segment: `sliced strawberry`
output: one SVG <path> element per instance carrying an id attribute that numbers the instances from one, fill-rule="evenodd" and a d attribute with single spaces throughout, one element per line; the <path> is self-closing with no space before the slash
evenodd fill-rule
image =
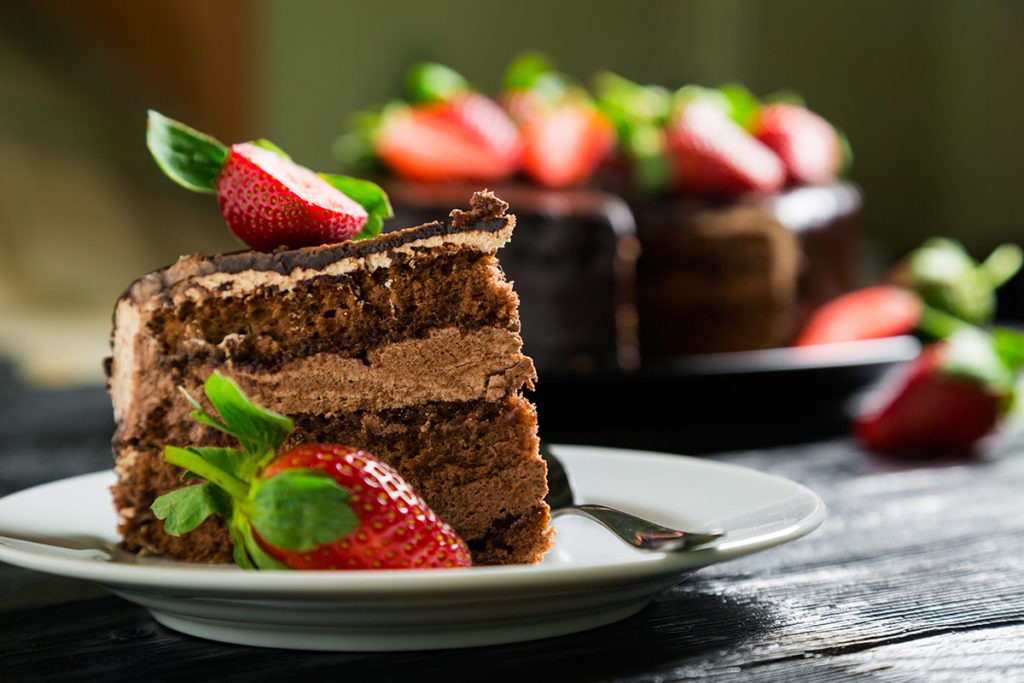
<path id="1" fill-rule="evenodd" d="M 403 107 L 387 115 L 375 135 L 373 143 L 375 151 L 388 168 L 398 175 L 420 181 L 449 181 L 494 182 L 508 177 L 517 170 L 522 152 L 518 130 L 505 111 L 492 100 L 476 93 L 466 92 L 446 101 Z"/>
<path id="2" fill-rule="evenodd" d="M 598 166 L 612 150 L 615 140 L 615 131 L 609 120 L 590 104 L 565 100 L 549 107 L 545 107 L 528 114 L 522 129 L 524 147 L 523 160 L 523 171 L 533 180 L 544 187 L 561 188 L 577 184 L 590 177 Z"/>
<path id="3" fill-rule="evenodd" d="M 841 139 L 834 127 L 821 116 L 800 105 L 785 103 L 776 103 L 763 106 L 756 116 L 752 126 L 755 136 L 762 142 L 777 153 L 785 165 L 789 182 L 796 184 L 820 184 L 834 180 L 839 174 L 843 156 Z"/>
<path id="4" fill-rule="evenodd" d="M 158 498 L 151 507 L 158 519 L 164 520 L 166 532 L 175 536 L 191 531 L 213 513 L 226 520 L 234 545 L 235 562 L 244 569 L 401 569 L 469 567 L 470 553 L 461 538 L 442 521 L 396 471 L 364 451 L 340 445 L 304 445 L 277 457 L 276 450 L 293 430 L 292 420 L 252 404 L 234 382 L 215 373 L 206 381 L 205 394 L 219 415 L 209 414 L 196 400 L 186 394 L 199 422 L 238 438 L 242 449 L 214 447 L 165 448 L 164 459 L 206 480 L 168 493 Z"/>
<path id="5" fill-rule="evenodd" d="M 855 435 L 863 446 L 877 453 L 913 456 L 922 456 L 967 453 L 996 427 L 1004 410 L 1006 397 L 972 377 L 948 372 L 949 347 L 944 341 L 930 346 L 899 375 L 891 378 L 879 403 L 856 417 L 854 424 Z"/>
<path id="6" fill-rule="evenodd" d="M 368 217 L 366 210 L 315 173 L 290 161 L 276 152 L 248 143 L 233 145 L 217 179 L 217 195 L 221 210 L 229 229 L 244 242 L 255 249 L 269 250 L 282 245 L 294 248 L 349 240 L 360 232 Z"/>
<path id="7" fill-rule="evenodd" d="M 785 168 L 777 155 L 731 119 L 726 111 L 711 99 L 697 98 L 685 104 L 668 124 L 668 147 L 675 170 L 677 189 L 687 193 L 725 198 L 748 192 L 775 192 L 783 186 L 786 176 Z"/>
<path id="8" fill-rule="evenodd" d="M 157 164 L 172 180 L 192 191 L 216 194 L 226 223 L 231 231 L 253 249 L 272 249 L 282 246 L 291 248 L 372 237 L 380 232 L 383 220 L 391 215 L 391 206 L 384 191 L 372 182 L 340 175 L 317 174 L 291 161 L 283 151 L 265 140 L 228 147 L 212 137 L 151 110 L 148 117 L 147 145 Z"/>
<path id="9" fill-rule="evenodd" d="M 801 346 L 872 339 L 907 334 L 913 331 L 921 318 L 923 310 L 922 301 L 913 293 L 900 287 L 885 285 L 875 285 L 850 292 L 833 299 L 816 310 L 793 342 L 793 346 Z"/>

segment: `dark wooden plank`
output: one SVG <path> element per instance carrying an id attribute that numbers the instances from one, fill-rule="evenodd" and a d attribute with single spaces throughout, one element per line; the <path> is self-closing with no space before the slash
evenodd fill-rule
<path id="1" fill-rule="evenodd" d="M 820 493 L 830 509 L 822 528 L 798 542 L 704 570 L 659 595 L 647 609 L 629 620 L 584 633 L 529 643 L 452 651 L 381 654 L 299 652 L 243 648 L 189 638 L 160 627 L 141 609 L 83 584 L 4 567 L 0 592 L 0 680 L 62 680 L 71 669 L 83 679 L 126 680 L 144 671 L 153 678 L 180 679 L 210 671 L 224 672 L 224 680 L 343 673 L 351 680 L 481 680 L 480 670 L 491 680 L 662 682 L 701 679 L 732 681 L 845 680 L 1024 680 L 1024 487 L 1024 449 L 1009 438 L 998 453 L 987 458 L 930 463 L 897 463 L 864 454 L 845 438 L 803 446 L 722 454 L 720 459 L 798 480 Z M 107 456 L 99 444 L 82 450 L 67 446 L 60 476 L 79 466 L 90 471 Z M 13 478 L 20 482 L 47 474 L 33 459 L 44 457 L 37 447 L 23 441 L 12 457 L 29 472 Z"/>

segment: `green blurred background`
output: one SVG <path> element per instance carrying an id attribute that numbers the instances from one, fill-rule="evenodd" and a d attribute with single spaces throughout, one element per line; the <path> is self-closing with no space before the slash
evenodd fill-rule
<path id="1" fill-rule="evenodd" d="M 954 236 L 980 257 L 1000 242 L 1024 239 L 1024 202 L 1019 165 L 1024 155 L 1024 40 L 1024 4 L 1015 0 L 792 0 L 646 1 L 578 0 L 333 2 L 326 0 L 29 0 L 0 4 L 0 353 L 13 357 L 23 377 L 50 384 L 100 381 L 113 301 L 132 279 L 187 252 L 231 250 L 239 246 L 223 227 L 213 197 L 189 194 L 162 177 L 144 146 L 145 109 L 152 107 L 230 142 L 267 136 L 303 163 L 322 171 L 338 170 L 330 147 L 356 111 L 401 95 L 403 74 L 412 62 L 427 59 L 448 63 L 485 91 L 495 91 L 507 62 L 526 48 L 546 52 L 559 67 L 585 81 L 600 68 L 612 70 L 639 82 L 669 85 L 741 82 L 760 95 L 791 88 L 849 135 L 856 159 L 850 176 L 864 189 L 866 250 L 874 267 L 880 267 L 932 235 Z"/>

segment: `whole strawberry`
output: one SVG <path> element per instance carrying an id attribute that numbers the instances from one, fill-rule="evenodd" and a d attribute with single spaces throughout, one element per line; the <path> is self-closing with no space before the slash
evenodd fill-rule
<path id="1" fill-rule="evenodd" d="M 205 384 L 205 393 L 220 417 L 208 413 L 186 392 L 197 420 L 240 439 L 241 449 L 210 447 L 166 447 L 164 459 L 187 470 L 186 477 L 201 477 L 206 481 L 178 489 L 158 498 L 151 507 L 158 518 L 165 521 L 165 530 L 174 536 L 189 532 L 213 513 L 225 518 L 234 544 L 234 561 L 245 569 L 406 569 L 468 567 L 471 563 L 468 548 L 394 469 L 364 451 L 340 445 L 305 444 L 278 456 L 275 451 L 294 428 L 290 419 L 252 404 L 232 381 L 214 373 Z"/>
<path id="2" fill-rule="evenodd" d="M 751 125 L 754 136 L 781 157 L 786 169 L 788 181 L 793 184 L 820 184 L 834 180 L 838 175 L 843 163 L 843 144 L 840 136 L 834 127 L 821 116 L 798 104 L 781 102 L 764 105 L 755 116 Z"/>
<path id="3" fill-rule="evenodd" d="M 189 190 L 216 194 L 226 224 L 235 235 L 253 249 L 270 250 L 280 247 L 295 248 L 369 237 L 379 234 L 384 219 L 391 215 L 391 208 L 383 191 L 373 183 L 350 177 L 316 173 L 295 163 L 279 148 L 265 140 L 228 147 L 211 137 L 151 110 L 148 117 L 147 144 L 157 164 L 171 178 Z"/>
<path id="4" fill-rule="evenodd" d="M 686 96 L 668 124 L 667 133 L 668 150 L 675 170 L 677 189 L 683 192 L 697 195 L 727 198 L 746 192 L 770 193 L 781 189 L 786 179 L 786 170 L 780 158 L 769 148 L 750 134 L 731 118 L 728 109 L 713 96 Z"/>
<path id="5" fill-rule="evenodd" d="M 1002 330 L 990 334 L 975 328 L 964 327 L 947 339 L 932 343 L 898 375 L 891 376 L 854 419 L 854 433 L 864 447 L 877 453 L 906 456 L 927 456 L 965 454 L 974 450 L 980 441 L 995 430 L 1014 403 L 1017 374 L 1024 356 L 1024 339 L 1018 333 Z"/>

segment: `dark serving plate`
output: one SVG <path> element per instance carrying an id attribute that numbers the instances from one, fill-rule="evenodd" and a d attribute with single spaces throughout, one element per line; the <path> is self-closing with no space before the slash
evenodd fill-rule
<path id="1" fill-rule="evenodd" d="M 537 403 L 541 438 L 545 441 L 653 449 L 689 454 L 759 447 L 820 439 L 845 433 L 849 426 L 851 402 L 890 369 L 918 355 L 921 343 L 910 335 L 883 339 L 799 348 L 786 348 L 696 356 L 647 365 L 636 372 L 584 375 L 542 374 L 531 397 Z"/>

